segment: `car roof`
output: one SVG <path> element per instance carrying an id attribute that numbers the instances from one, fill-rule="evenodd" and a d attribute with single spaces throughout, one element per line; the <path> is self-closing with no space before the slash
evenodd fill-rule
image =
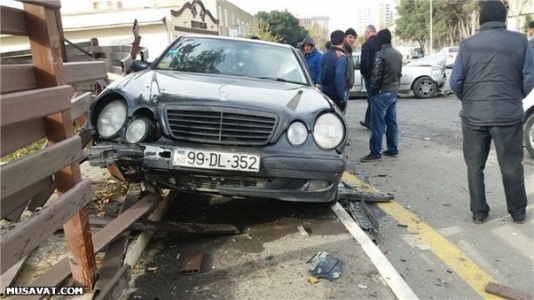
<path id="1" fill-rule="evenodd" d="M 261 44 L 275 46 L 283 48 L 293 48 L 292 46 L 288 44 L 284 44 L 273 42 L 253 39 L 240 37 L 217 36 L 216 35 L 194 34 L 183 34 L 178 37 L 178 38 L 187 37 L 194 38 L 211 39 L 228 40 L 241 42 L 245 42 Z"/>

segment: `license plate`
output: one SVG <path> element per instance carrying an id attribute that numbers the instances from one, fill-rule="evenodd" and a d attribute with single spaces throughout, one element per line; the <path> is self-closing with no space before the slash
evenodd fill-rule
<path id="1" fill-rule="evenodd" d="M 211 151 L 181 148 L 175 148 L 173 159 L 173 163 L 175 166 L 179 166 L 195 168 L 231 170 L 253 172 L 259 172 L 260 166 L 260 156 L 253 154 L 240 154 L 227 152 Z"/>

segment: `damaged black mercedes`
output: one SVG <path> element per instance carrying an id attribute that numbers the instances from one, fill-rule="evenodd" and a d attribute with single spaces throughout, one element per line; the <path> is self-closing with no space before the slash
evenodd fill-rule
<path id="1" fill-rule="evenodd" d="M 187 35 L 177 38 L 154 62 L 134 61 L 133 68 L 135 72 L 111 83 L 95 100 L 89 112 L 87 127 L 93 134 L 93 143 L 88 150 L 90 165 L 103 167 L 115 166 L 128 182 L 145 182 L 159 188 L 178 190 L 184 192 L 199 192 L 232 198 L 239 197 L 256 197 L 273 198 L 288 201 L 317 202 L 329 202 L 336 199 L 338 185 L 346 166 L 346 159 L 343 154 L 347 139 L 347 125 L 342 113 L 330 99 L 314 88 L 304 62 L 296 49 L 288 45 L 248 39 L 198 35 Z"/>

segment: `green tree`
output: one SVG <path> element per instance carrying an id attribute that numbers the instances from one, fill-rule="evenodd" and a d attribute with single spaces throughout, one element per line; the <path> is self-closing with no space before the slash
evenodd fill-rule
<path id="1" fill-rule="evenodd" d="M 314 40 L 316 48 L 321 50 L 324 51 L 326 42 L 329 40 L 327 30 L 319 25 L 320 24 L 314 24 L 310 29 L 308 33 L 309 36 Z"/>
<path id="2" fill-rule="evenodd" d="M 280 42 L 294 46 L 300 41 L 307 35 L 307 30 L 303 27 L 299 25 L 298 19 L 286 10 L 285 11 L 257 12 L 256 18 L 261 22 L 265 22 L 269 27 L 270 32 L 274 36 L 279 36 L 282 38 Z"/>
<path id="3" fill-rule="evenodd" d="M 534 14 L 526 14 L 525 17 L 523 25 L 522 32 L 527 33 L 528 33 L 529 29 L 529 23 L 533 21 L 534 21 Z"/>
<path id="4" fill-rule="evenodd" d="M 481 0 L 466 0 L 462 1 L 452 0 L 433 0 L 432 7 L 432 43 L 434 48 L 438 49 L 444 46 L 457 45 L 464 39 L 474 34 L 478 23 L 478 17 L 477 13 Z M 396 33 L 399 38 L 405 41 L 414 41 L 419 43 L 422 48 L 430 39 L 430 1 L 402 0 L 397 9 L 400 17 L 397 21 Z"/>
<path id="5" fill-rule="evenodd" d="M 251 34 L 247 37 L 257 36 L 261 40 L 275 42 L 280 42 L 283 38 L 278 35 L 273 35 L 270 30 L 269 28 L 269 24 L 263 21 L 256 19 L 255 20 L 251 28 Z"/>

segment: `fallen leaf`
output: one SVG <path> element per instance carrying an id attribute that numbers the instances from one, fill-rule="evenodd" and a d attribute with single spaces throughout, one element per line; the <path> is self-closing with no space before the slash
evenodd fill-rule
<path id="1" fill-rule="evenodd" d="M 319 282 L 319 278 L 314 276 L 312 276 L 308 278 L 308 282 L 312 284 L 314 284 L 318 282 Z"/>

